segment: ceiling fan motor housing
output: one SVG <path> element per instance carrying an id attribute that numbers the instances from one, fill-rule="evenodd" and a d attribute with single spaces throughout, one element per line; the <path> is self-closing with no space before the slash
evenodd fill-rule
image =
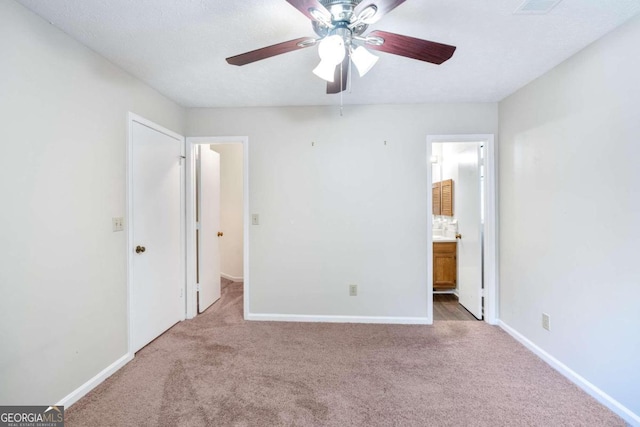
<path id="1" fill-rule="evenodd" d="M 360 35 L 367 29 L 368 25 L 363 22 L 357 22 L 358 18 L 354 14 L 355 8 L 362 0 L 321 0 L 320 2 L 330 13 L 332 17 L 322 20 L 315 20 L 311 22 L 314 30 L 321 38 L 329 35 L 345 33 L 344 31 L 335 32 L 341 28 L 346 29 L 349 34 L 349 41 L 351 34 L 356 35 Z"/>
<path id="2" fill-rule="evenodd" d="M 335 28 L 330 31 L 329 35 L 336 35 L 340 36 L 343 40 L 346 47 L 350 46 L 352 43 L 352 30 L 348 28 L 347 24 L 343 22 L 339 22 L 335 24 Z"/>
<path id="3" fill-rule="evenodd" d="M 331 13 L 332 17 L 332 21 L 345 21 L 350 22 L 353 17 L 353 12 L 358 3 L 360 3 L 360 0 L 321 0 L 321 4 Z"/>

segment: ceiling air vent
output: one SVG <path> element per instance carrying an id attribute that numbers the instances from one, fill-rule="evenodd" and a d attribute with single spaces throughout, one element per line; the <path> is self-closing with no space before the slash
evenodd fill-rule
<path id="1" fill-rule="evenodd" d="M 514 14 L 546 14 L 550 12 L 561 0 L 525 0 L 514 12 Z"/>

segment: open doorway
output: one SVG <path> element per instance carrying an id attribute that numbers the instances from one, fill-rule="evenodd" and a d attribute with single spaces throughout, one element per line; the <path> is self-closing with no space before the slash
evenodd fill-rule
<path id="1" fill-rule="evenodd" d="M 187 297 L 186 306 L 187 318 L 192 318 L 220 297 L 221 290 L 231 282 L 245 286 L 248 279 L 248 189 L 247 169 L 248 137 L 199 137 L 187 139 Z M 247 301 L 247 293 L 245 289 L 245 308 Z M 203 305 L 203 297 L 208 298 Z"/>
<path id="2" fill-rule="evenodd" d="M 243 238 L 244 234 L 243 221 L 243 145 L 238 143 L 216 143 L 209 146 L 210 150 L 219 155 L 220 159 L 220 264 L 220 276 L 227 281 L 236 282 L 243 282 Z M 200 148 L 206 149 L 204 145 Z"/>
<path id="3" fill-rule="evenodd" d="M 493 324 L 496 318 L 495 247 L 495 180 L 493 156 L 493 135 L 428 136 L 428 148 L 429 210 L 428 227 L 429 257 L 428 261 L 429 315 L 432 320 L 484 320 Z"/>
<path id="4" fill-rule="evenodd" d="M 483 318 L 482 238 L 483 216 L 482 212 L 483 186 L 482 160 L 484 147 L 482 142 L 444 142 L 433 144 L 431 157 L 432 171 L 432 196 L 433 284 L 434 320 L 471 320 Z"/>

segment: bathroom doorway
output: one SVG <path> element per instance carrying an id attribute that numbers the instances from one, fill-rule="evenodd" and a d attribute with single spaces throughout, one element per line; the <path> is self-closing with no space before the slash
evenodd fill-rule
<path id="1" fill-rule="evenodd" d="M 187 202 L 186 211 L 187 233 L 187 285 L 186 318 L 194 318 L 199 311 L 199 268 L 203 263 L 198 251 L 202 248 L 196 201 L 200 189 L 197 178 L 198 154 L 206 153 L 219 157 L 220 163 L 219 173 L 220 201 L 216 203 L 220 218 L 220 227 L 208 231 L 213 236 L 220 251 L 220 266 L 215 278 L 222 293 L 227 284 L 232 283 L 241 284 L 244 288 L 244 310 L 248 313 L 248 245 L 249 208 L 248 203 L 248 137 L 241 136 L 235 137 L 187 137 Z"/>
<path id="2" fill-rule="evenodd" d="M 495 200 L 493 162 L 488 159 L 493 156 L 493 135 L 465 135 L 461 136 L 430 137 L 428 145 L 429 210 L 428 227 L 429 255 L 428 264 L 430 273 L 428 278 L 430 314 L 432 320 L 485 320 L 491 323 L 495 320 L 495 209 L 489 199 Z M 486 172 L 491 168 L 491 176 Z"/>

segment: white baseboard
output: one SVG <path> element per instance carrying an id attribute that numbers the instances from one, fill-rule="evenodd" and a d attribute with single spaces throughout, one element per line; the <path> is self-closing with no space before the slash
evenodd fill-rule
<path id="1" fill-rule="evenodd" d="M 233 276 L 223 273 L 222 273 L 219 275 L 223 278 L 230 280 L 234 282 L 243 282 L 243 277 L 239 277 Z"/>
<path id="2" fill-rule="evenodd" d="M 380 324 L 399 324 L 422 325 L 433 324 L 427 317 L 385 317 L 363 316 L 343 316 L 321 315 L 302 315 L 280 314 L 269 314 L 249 313 L 245 316 L 245 320 L 260 321 L 301 322 L 336 323 L 357 323 Z"/>
<path id="3" fill-rule="evenodd" d="M 64 406 L 65 409 L 71 406 L 110 376 L 134 358 L 133 354 L 127 353 L 78 388 L 66 396 L 56 404 L 59 406 Z"/>
<path id="4" fill-rule="evenodd" d="M 598 401 L 625 420 L 628 423 L 636 427 L 640 426 L 640 415 L 636 414 L 593 384 L 541 348 L 517 331 L 499 319 L 497 325 L 552 367 Z"/>

